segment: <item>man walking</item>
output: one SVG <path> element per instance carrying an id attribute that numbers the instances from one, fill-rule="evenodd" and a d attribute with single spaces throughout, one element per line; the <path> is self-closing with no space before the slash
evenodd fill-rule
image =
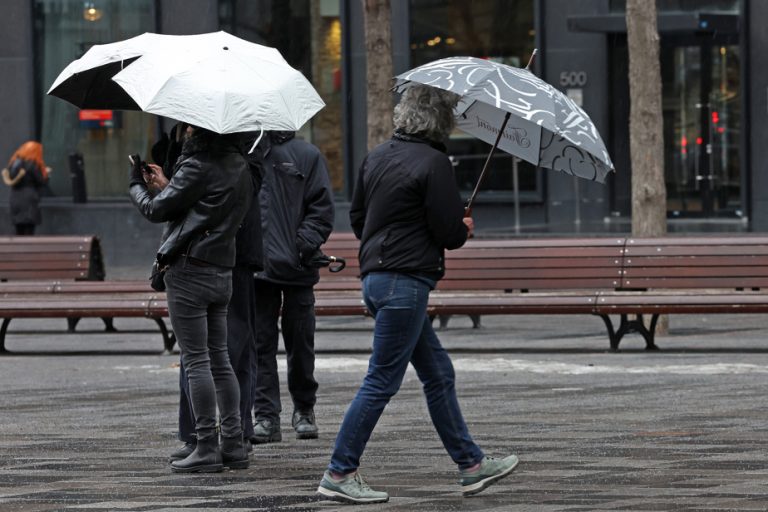
<path id="1" fill-rule="evenodd" d="M 311 258 L 327 239 L 333 229 L 334 209 L 331 186 L 324 158 L 316 147 L 295 137 L 295 132 L 268 132 L 259 146 L 265 160 L 259 199 L 261 204 L 263 241 L 263 271 L 255 273 L 256 374 L 253 393 L 255 423 L 252 443 L 265 443 L 281 441 L 280 414 L 282 409 L 277 369 L 278 319 L 282 317 L 281 326 L 287 359 L 288 387 L 293 403 L 292 425 L 298 439 L 313 439 L 319 437 L 314 412 L 318 385 L 314 377 L 314 339 L 315 323 L 313 286 L 319 281 L 319 270 L 308 265 Z"/>

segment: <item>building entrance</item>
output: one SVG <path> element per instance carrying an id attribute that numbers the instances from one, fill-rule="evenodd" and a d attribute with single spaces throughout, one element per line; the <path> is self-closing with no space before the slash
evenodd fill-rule
<path id="1" fill-rule="evenodd" d="M 665 164 L 669 213 L 679 216 L 702 216 L 711 217 L 740 215 L 742 210 L 741 199 L 741 169 L 739 155 L 741 116 L 740 101 L 740 68 L 739 47 L 722 38 L 707 36 L 662 38 L 661 54 L 665 143 Z"/>
<path id="2" fill-rule="evenodd" d="M 742 194 L 742 168 L 740 155 L 741 137 L 741 68 L 740 49 L 734 35 L 690 34 L 662 34 L 660 50 L 664 136 L 664 161 L 668 211 L 670 217 L 688 218 L 739 217 L 743 215 Z M 629 86 L 627 78 L 628 53 L 626 35 L 616 36 L 612 51 L 614 104 L 612 116 L 615 129 L 614 153 L 626 153 L 618 158 L 629 169 L 628 123 L 629 115 Z"/>

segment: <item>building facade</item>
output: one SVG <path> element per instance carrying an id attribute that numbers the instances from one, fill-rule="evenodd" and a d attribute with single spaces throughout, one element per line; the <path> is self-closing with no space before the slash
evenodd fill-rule
<path id="1" fill-rule="evenodd" d="M 288 61 L 310 79 L 328 106 L 302 128 L 300 135 L 320 147 L 328 159 L 337 205 L 336 230 L 349 230 L 347 213 L 356 171 L 366 151 L 366 85 L 362 1 L 343 0 L 3 0 L 0 21 L 0 68 L 3 79 L 0 105 L 0 158 L 7 158 L 21 142 L 34 138 L 44 142 L 46 162 L 54 168 L 43 202 L 43 223 L 38 233 L 94 233 L 102 238 L 108 266 L 150 262 L 161 230 L 140 218 L 128 201 L 126 183 L 128 153 L 148 155 L 153 142 L 171 123 L 140 112 L 82 111 L 45 93 L 59 72 L 93 45 L 124 39 L 147 31 L 174 34 L 191 34 L 222 29 L 249 40 L 278 48 Z M 629 154 L 629 106 L 628 61 L 624 0 L 391 0 L 394 74 L 435 59 L 455 55 L 472 55 L 524 67 L 535 47 L 539 48 L 533 71 L 580 103 L 598 127 L 617 168 L 604 186 L 531 166 L 499 151 L 493 157 L 491 170 L 473 209 L 480 235 L 523 235 L 628 232 L 631 213 Z M 659 0 L 666 179 L 670 231 L 768 231 L 768 170 L 763 163 L 768 157 L 768 68 L 759 64 L 768 54 L 768 36 L 760 20 L 768 20 L 768 2 L 757 0 Z M 447 144 L 460 188 L 468 197 L 491 147 L 457 131 Z M 0 233 L 12 232 L 7 216 L 7 189 L 0 189 Z"/>

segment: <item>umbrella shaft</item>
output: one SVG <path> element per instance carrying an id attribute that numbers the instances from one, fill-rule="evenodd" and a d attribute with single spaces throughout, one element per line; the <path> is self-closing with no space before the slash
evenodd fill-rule
<path id="1" fill-rule="evenodd" d="M 487 170 L 492 157 L 496 149 L 503 134 L 511 114 L 507 112 L 494 144 L 485 162 L 482 170 L 475 187 L 465 209 L 465 217 L 471 216 L 472 205 L 478 192 Z"/>

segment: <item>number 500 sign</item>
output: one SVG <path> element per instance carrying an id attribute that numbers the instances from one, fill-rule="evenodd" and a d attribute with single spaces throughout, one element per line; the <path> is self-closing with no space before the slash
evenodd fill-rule
<path id="1" fill-rule="evenodd" d="M 566 87 L 582 87 L 586 85 L 587 81 L 587 73 L 584 71 L 562 71 L 560 75 L 559 81 L 561 86 Z"/>

